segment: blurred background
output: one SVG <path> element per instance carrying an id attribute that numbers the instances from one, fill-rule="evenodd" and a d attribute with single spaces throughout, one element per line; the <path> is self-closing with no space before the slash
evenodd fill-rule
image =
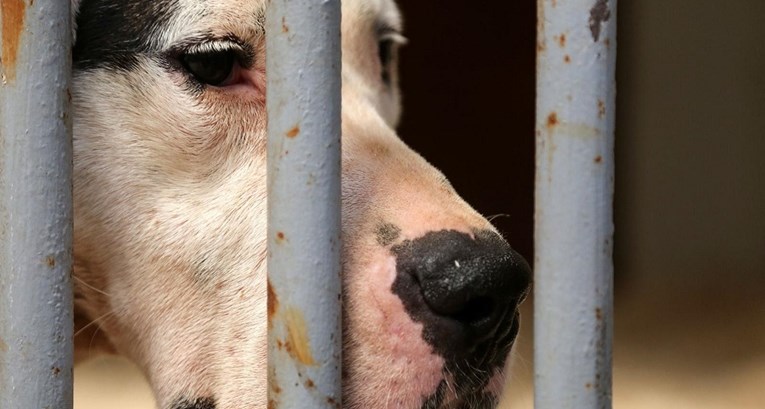
<path id="1" fill-rule="evenodd" d="M 765 40 L 765 0 L 645 0 L 618 4 L 618 88 L 616 144 L 615 261 L 616 292 L 614 403 L 615 408 L 695 408 L 765 408 Z M 452 1 L 401 1 L 409 44 L 402 51 L 401 73 L 405 107 L 400 130 L 403 139 L 448 176 L 457 190 L 485 216 L 500 215 L 494 223 L 529 261 L 533 260 L 533 212 L 536 1 L 532 0 Z M 150 392 L 133 367 L 120 360 L 101 358 L 76 368 L 75 409 L 152 407 Z M 526 303 L 518 354 L 504 408 L 532 408 L 532 299 Z"/>

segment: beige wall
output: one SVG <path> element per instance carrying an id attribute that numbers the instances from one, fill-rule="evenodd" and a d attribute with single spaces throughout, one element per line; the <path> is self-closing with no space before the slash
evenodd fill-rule
<path id="1" fill-rule="evenodd" d="M 765 281 L 765 20 L 765 0 L 643 0 L 619 2 L 619 96 L 617 134 L 617 270 L 639 289 L 652 291 L 657 286 L 683 287 L 731 285 L 732 289 L 756 279 Z"/>

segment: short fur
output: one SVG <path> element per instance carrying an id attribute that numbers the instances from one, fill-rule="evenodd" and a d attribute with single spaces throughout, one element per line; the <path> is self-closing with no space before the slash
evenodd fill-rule
<path id="1" fill-rule="evenodd" d="M 74 57 L 75 230 L 76 340 L 78 359 L 96 350 L 120 353 L 137 363 L 149 380 L 160 408 L 267 408 L 266 323 L 265 35 L 263 21 L 265 0 L 73 0 L 77 30 Z M 395 58 L 384 68 L 379 57 L 380 27 L 400 32 L 401 20 L 392 0 L 343 0 L 342 47 L 343 217 L 344 321 L 344 404 L 346 408 L 492 408 L 503 378 L 501 368 L 491 372 L 492 381 L 474 402 L 467 402 L 441 358 L 423 338 L 423 326 L 412 319 L 392 288 L 397 271 L 391 247 L 433 231 L 453 230 L 469 234 L 494 228 L 456 194 L 443 175 L 399 140 L 394 131 L 400 112 Z M 195 81 L 177 60 L 184 45 L 235 37 L 251 52 L 245 88 L 207 87 Z"/>

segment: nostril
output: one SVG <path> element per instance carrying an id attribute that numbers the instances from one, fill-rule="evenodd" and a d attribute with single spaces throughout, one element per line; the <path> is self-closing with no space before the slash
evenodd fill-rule
<path id="1" fill-rule="evenodd" d="M 450 318 L 462 323 L 469 325 L 478 325 L 484 323 L 492 317 L 495 307 L 494 301 L 488 297 L 477 297 L 468 301 L 460 311 L 450 315 Z"/>

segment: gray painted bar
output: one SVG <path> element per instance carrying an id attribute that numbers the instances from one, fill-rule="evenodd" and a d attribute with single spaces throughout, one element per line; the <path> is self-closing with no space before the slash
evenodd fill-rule
<path id="1" fill-rule="evenodd" d="M 0 79 L 0 406 L 4 409 L 52 408 L 72 409 L 72 288 L 71 284 L 72 258 L 72 149 L 69 89 L 71 74 L 71 58 L 70 1 L 43 0 L 31 2 L 19 0 L 1 0 L 2 56 Z"/>
<path id="2" fill-rule="evenodd" d="M 537 154 L 535 233 L 535 408 L 540 409 L 598 409 L 611 407 L 613 279 L 612 244 L 613 240 L 614 136 L 616 38 L 616 0 L 538 0 L 537 123 Z"/>
<path id="3" fill-rule="evenodd" d="M 340 85 L 340 0 L 271 0 L 267 15 L 267 105 L 269 118 L 268 163 L 269 380 L 269 408 L 339 408 L 341 404 L 341 361 L 340 178 Z"/>

